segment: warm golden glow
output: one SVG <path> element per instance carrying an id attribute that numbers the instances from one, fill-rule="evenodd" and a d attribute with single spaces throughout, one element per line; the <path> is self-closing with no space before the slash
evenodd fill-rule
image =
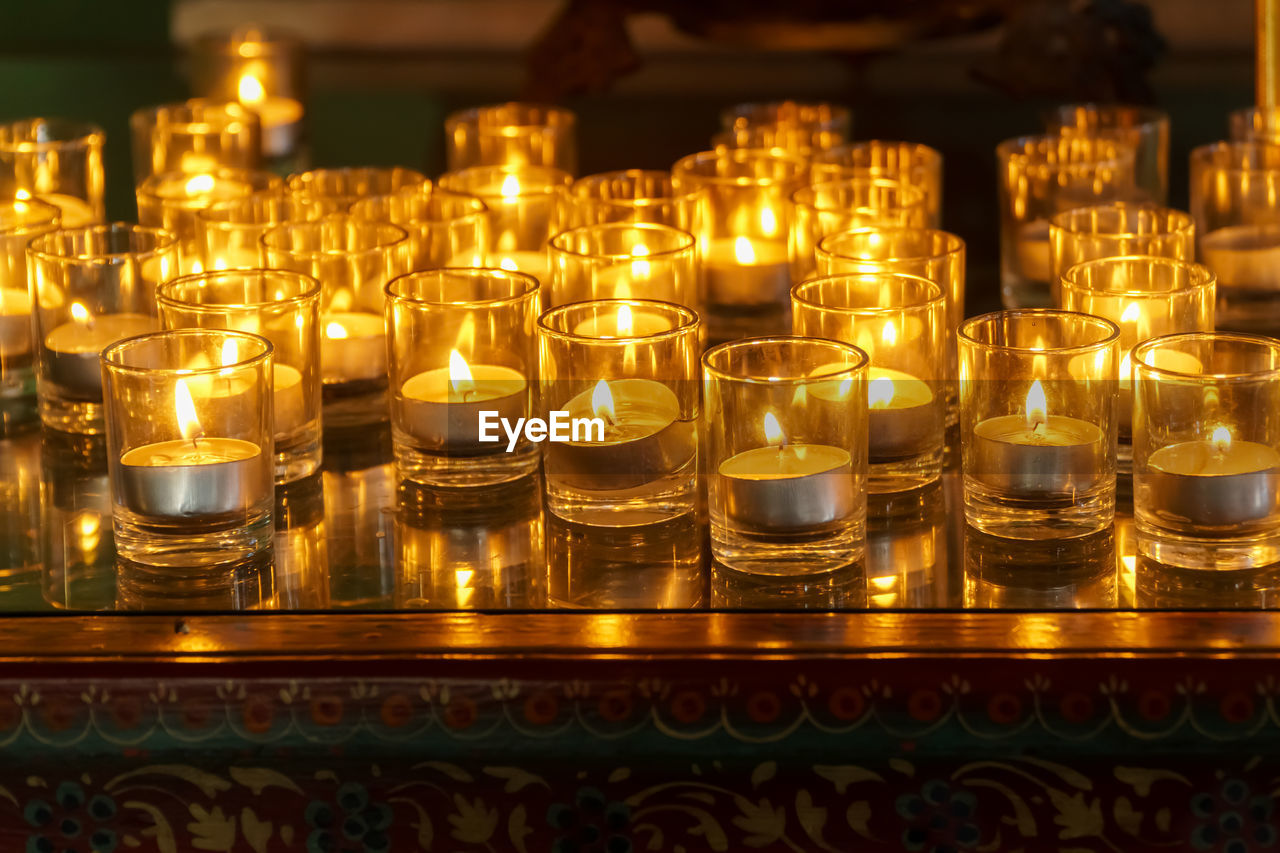
<path id="1" fill-rule="evenodd" d="M 505 198 L 513 198 L 519 195 L 521 191 L 521 186 L 518 177 L 514 174 L 508 174 L 504 179 L 499 193 Z"/>
<path id="2" fill-rule="evenodd" d="M 594 415 L 604 419 L 611 423 L 615 422 L 615 404 L 612 394 L 606 381 L 602 379 L 597 382 L 592 392 L 591 402 Z"/>
<path id="3" fill-rule="evenodd" d="M 1120 322 L 1126 324 L 1132 324 L 1137 323 L 1141 316 L 1138 302 L 1130 302 L 1121 314 Z"/>
<path id="4" fill-rule="evenodd" d="M 504 257 L 500 260 L 500 264 L 501 269 L 509 271 L 518 271 L 515 263 L 510 257 Z"/>
<path id="5" fill-rule="evenodd" d="M 895 387 L 892 378 L 885 376 L 872 378 L 868 385 L 868 401 L 870 408 L 886 408 L 891 402 L 895 393 Z"/>
<path id="6" fill-rule="evenodd" d="M 616 318 L 616 323 L 617 335 L 620 337 L 627 337 L 633 334 L 633 322 L 632 313 L 630 307 L 624 304 L 620 306 Z"/>
<path id="7" fill-rule="evenodd" d="M 785 445 L 786 441 L 785 435 L 775 415 L 771 412 L 766 412 L 763 419 L 763 429 L 767 444 L 780 447 Z"/>
<path id="8" fill-rule="evenodd" d="M 454 348 L 450 353 L 449 360 L 450 387 L 452 395 L 463 396 L 475 391 L 475 383 L 466 359 Z"/>
<path id="9" fill-rule="evenodd" d="M 897 341 L 898 336 L 895 324 L 891 320 L 886 322 L 882 330 L 881 337 L 882 343 L 887 347 L 892 347 Z"/>
<path id="10" fill-rule="evenodd" d="M 69 310 L 73 321 L 78 323 L 85 324 L 89 323 L 91 319 L 91 314 L 80 302 L 73 302 Z"/>
<path id="11" fill-rule="evenodd" d="M 335 321 L 327 324 L 325 328 L 325 337 L 332 340 L 344 339 L 349 336 L 347 330 L 342 324 Z"/>
<path id="12" fill-rule="evenodd" d="M 238 360 L 238 348 L 235 340 L 229 338 L 224 341 L 221 350 L 221 365 L 225 367 L 235 364 Z"/>
<path id="13" fill-rule="evenodd" d="M 238 86 L 238 98 L 243 104 L 252 105 L 260 103 L 265 98 L 265 90 L 260 80 L 250 72 L 246 72 L 240 79 Z"/>
<path id="14" fill-rule="evenodd" d="M 635 260 L 631 262 L 631 273 L 633 278 L 643 278 L 650 276 L 650 262 L 646 260 Z M 634 257 L 644 258 L 650 255 L 650 251 L 646 245 L 642 243 L 637 243 L 632 247 L 631 254 Z"/>
<path id="15" fill-rule="evenodd" d="M 185 439 L 196 440 L 202 432 L 192 397 L 185 380 L 180 379 L 175 382 L 175 412 L 180 434 Z"/>
<path id="16" fill-rule="evenodd" d="M 19 188 L 16 192 L 16 199 L 19 201 L 25 201 L 31 199 L 31 194 L 28 190 Z"/>
<path id="17" fill-rule="evenodd" d="M 215 182 L 213 176 L 208 174 L 196 174 L 187 180 L 185 187 L 185 192 L 189 195 L 195 195 L 209 192 L 213 190 Z"/>
<path id="18" fill-rule="evenodd" d="M 761 232 L 764 236 L 769 237 L 776 236 L 778 229 L 778 224 L 776 215 L 772 207 L 767 205 L 761 208 L 760 217 Z"/>
<path id="19" fill-rule="evenodd" d="M 1225 453 L 1230 449 L 1232 441 L 1232 437 L 1230 432 L 1226 426 L 1216 426 L 1212 432 L 1211 436 L 1211 440 L 1214 445 L 1217 452 L 1221 453 Z"/>
<path id="20" fill-rule="evenodd" d="M 1036 379 L 1032 384 L 1025 401 L 1025 408 L 1028 425 L 1032 427 L 1044 423 L 1047 419 L 1047 403 L 1045 393 L 1040 380 Z"/>
<path id="21" fill-rule="evenodd" d="M 755 264 L 756 260 L 756 254 L 750 240 L 742 236 L 740 236 L 735 239 L 734 248 L 735 258 L 738 264 L 745 265 Z"/>

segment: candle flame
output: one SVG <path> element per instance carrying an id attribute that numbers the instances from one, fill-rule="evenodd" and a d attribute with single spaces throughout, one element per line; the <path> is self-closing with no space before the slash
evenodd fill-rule
<path id="1" fill-rule="evenodd" d="M 515 263 L 510 257 L 503 257 L 500 261 L 500 268 L 509 271 L 518 271 Z"/>
<path id="2" fill-rule="evenodd" d="M 740 236 L 735 239 L 734 248 L 735 258 L 738 264 L 745 265 L 754 264 L 756 261 L 756 254 L 750 240 L 742 236 Z"/>
<path id="3" fill-rule="evenodd" d="M 1138 302 L 1130 302 L 1121 314 L 1120 323 L 1131 324 L 1136 323 L 1140 318 L 1140 312 Z"/>
<path id="4" fill-rule="evenodd" d="M 213 176 L 208 174 L 197 174 L 188 179 L 185 186 L 185 192 L 190 195 L 194 195 L 203 193 L 207 193 L 213 190 L 215 182 Z"/>
<path id="5" fill-rule="evenodd" d="M 262 83 L 252 72 L 246 72 L 240 79 L 238 86 L 238 100 L 247 105 L 254 105 L 263 101 L 265 97 L 265 91 Z"/>
<path id="6" fill-rule="evenodd" d="M 892 378 L 885 376 L 872 378 L 868 385 L 868 400 L 870 408 L 885 408 L 891 403 L 895 393 L 895 386 Z"/>
<path id="7" fill-rule="evenodd" d="M 332 340 L 344 339 L 348 337 L 348 333 L 346 329 L 342 324 L 335 321 L 327 324 L 325 328 L 325 337 Z"/>
<path id="8" fill-rule="evenodd" d="M 518 196 L 521 191 L 521 186 L 518 177 L 514 174 L 508 174 L 504 179 L 500 189 L 500 194 L 505 198 L 512 198 Z"/>
<path id="9" fill-rule="evenodd" d="M 779 447 L 785 446 L 786 442 L 786 438 L 781 426 L 775 415 L 771 412 L 766 412 L 763 419 L 763 429 L 767 444 Z"/>
<path id="10" fill-rule="evenodd" d="M 449 360 L 450 391 L 455 395 L 464 396 L 476 390 L 472 374 L 465 358 L 454 348 L 450 353 Z"/>
<path id="11" fill-rule="evenodd" d="M 220 356 L 222 367 L 227 368 L 233 365 L 238 361 L 238 348 L 235 340 L 228 338 L 223 343 Z M 232 372 L 230 369 L 223 369 L 223 375 L 227 375 Z"/>
<path id="12" fill-rule="evenodd" d="M 30 200 L 31 194 L 28 190 L 19 188 L 16 192 L 16 199 L 19 201 L 25 201 Z"/>
<path id="13" fill-rule="evenodd" d="M 887 347 L 892 346 L 896 343 L 898 337 L 896 327 L 893 321 L 888 320 L 882 330 L 881 337 L 882 341 Z"/>
<path id="14" fill-rule="evenodd" d="M 73 302 L 69 310 L 74 321 L 81 324 L 86 324 L 90 322 L 91 318 L 90 312 L 79 302 Z"/>
<path id="15" fill-rule="evenodd" d="M 633 331 L 633 322 L 632 313 L 630 307 L 624 304 L 619 308 L 616 319 L 616 323 L 617 333 L 619 337 L 626 337 L 632 335 Z"/>
<path id="16" fill-rule="evenodd" d="M 183 438 L 194 441 L 203 433 L 195 409 L 194 402 L 185 380 L 179 379 L 175 384 L 175 412 L 179 431 Z"/>
<path id="17" fill-rule="evenodd" d="M 640 278 L 649 276 L 650 272 L 650 263 L 646 260 L 633 260 L 631 263 L 631 273 L 634 278 Z M 645 243 L 637 243 L 632 247 L 631 256 L 643 258 L 650 255 L 650 251 Z M 619 289 L 626 288 L 626 284 L 624 282 Z"/>
<path id="18" fill-rule="evenodd" d="M 1214 428 L 1211 435 L 1211 440 L 1215 447 L 1217 453 L 1225 453 L 1230 449 L 1232 441 L 1231 433 L 1227 427 L 1221 425 Z"/>
<path id="19" fill-rule="evenodd" d="M 591 400 L 593 413 L 597 417 L 602 417 L 611 423 L 615 422 L 615 406 L 613 397 L 606 381 L 601 378 L 593 388 Z"/>
<path id="20" fill-rule="evenodd" d="M 761 208 L 760 215 L 760 225 L 763 236 L 771 237 L 777 234 L 778 224 L 776 214 L 771 206 L 767 205 Z"/>
<path id="21" fill-rule="evenodd" d="M 1032 428 L 1047 421 L 1047 401 L 1041 382 L 1037 378 L 1032 384 L 1025 401 L 1028 426 Z"/>

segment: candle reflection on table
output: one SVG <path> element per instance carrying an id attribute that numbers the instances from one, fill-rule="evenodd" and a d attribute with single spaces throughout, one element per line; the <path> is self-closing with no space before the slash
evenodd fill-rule
<path id="1" fill-rule="evenodd" d="M 44 609 L 41 593 L 41 561 L 38 537 L 40 529 L 40 434 L 36 431 L 30 431 L 0 441 L 0 611 Z"/>
<path id="2" fill-rule="evenodd" d="M 1016 540 L 992 536 L 967 526 L 964 541 L 964 607 L 972 609 L 1023 609 L 1046 610 L 1089 608 L 1113 608 L 1117 606 L 1117 566 L 1113 528 L 1109 527 L 1097 533 L 1077 538 L 1041 540 Z"/>
<path id="3" fill-rule="evenodd" d="M 112 608 L 116 598 L 115 553 L 105 436 L 98 435 L 74 435 L 48 430 L 41 436 L 41 491 L 42 511 L 40 527 L 44 598 L 53 608 L 73 610 L 100 610 Z"/>
<path id="4" fill-rule="evenodd" d="M 281 609 L 324 609 L 330 607 L 330 599 L 323 487 L 323 477 L 319 471 L 312 475 L 275 488 L 275 518 L 274 555 L 275 598 L 271 603 L 273 607 Z"/>
<path id="5" fill-rule="evenodd" d="M 392 604 L 394 577 L 393 531 L 395 478 L 389 425 L 384 423 L 376 427 L 329 429 L 324 434 L 324 461 L 322 470 L 326 541 L 330 569 L 329 576 L 330 603 L 332 608 L 389 608 Z"/>

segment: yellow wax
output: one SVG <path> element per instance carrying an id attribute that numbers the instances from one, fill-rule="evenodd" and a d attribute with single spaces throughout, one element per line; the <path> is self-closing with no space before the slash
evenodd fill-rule
<path id="1" fill-rule="evenodd" d="M 1150 455 L 1148 462 L 1149 467 L 1171 474 L 1199 477 L 1215 477 L 1245 474 L 1280 468 L 1280 453 L 1268 445 L 1247 441 L 1233 441 L 1225 447 L 1220 447 L 1214 441 L 1198 440 L 1175 444 L 1161 448 Z"/>
<path id="2" fill-rule="evenodd" d="M 177 439 L 149 444 L 131 449 L 121 456 L 121 465 L 148 467 L 203 466 L 251 459 L 261 454 L 261 448 L 256 444 L 245 440 L 226 438 L 201 438 L 195 441 L 188 439 Z"/>
<path id="3" fill-rule="evenodd" d="M 518 250 L 496 252 L 490 259 L 490 266 L 499 268 L 517 271 L 534 277 L 543 285 L 548 284 L 550 279 L 550 265 L 546 252 Z"/>
<path id="4" fill-rule="evenodd" d="M 517 371 L 506 366 L 485 364 L 469 364 L 470 382 L 450 382 L 450 367 L 437 368 L 414 375 L 401 386 L 401 393 L 404 397 L 431 403 L 478 403 L 523 392 L 527 385 L 525 377 Z"/>
<path id="5" fill-rule="evenodd" d="M 672 325 L 661 316 L 640 308 L 630 307 L 631 321 L 630 330 L 620 325 L 616 314 L 602 314 L 580 321 L 574 328 L 574 334 L 585 337 L 602 338 L 618 338 L 643 337 L 670 331 Z"/>
<path id="6" fill-rule="evenodd" d="M 1275 290 L 1280 289 L 1280 225 L 1234 225 L 1213 230 L 1203 237 L 1201 243 L 1202 262 L 1216 273 L 1220 285 L 1237 288 Z"/>
<path id="7" fill-rule="evenodd" d="M 10 358 L 28 354 L 31 349 L 31 315 L 32 303 L 29 293 L 26 289 L 10 288 L 0 288 L 0 357 Z"/>
<path id="8" fill-rule="evenodd" d="M 497 412 L 497 417 L 513 421 L 526 415 L 527 401 L 527 381 L 523 374 L 510 367 L 488 364 L 468 364 L 471 380 L 451 381 L 451 369 L 447 366 L 418 373 L 404 382 L 393 403 L 395 425 L 432 450 L 448 450 L 457 452 L 506 451 L 507 440 L 499 427 L 496 431 L 501 440 L 490 443 L 479 442 L 479 418 L 482 411 Z"/>
<path id="9" fill-rule="evenodd" d="M 86 201 L 77 197 L 61 193 L 39 193 L 36 197 L 40 200 L 58 207 L 61 211 L 60 228 L 67 229 L 81 227 L 97 223 L 99 219 L 92 206 Z"/>
<path id="10" fill-rule="evenodd" d="M 719 470 L 723 476 L 746 480 L 778 480 L 802 478 L 838 470 L 851 464 L 851 455 L 843 449 L 824 445 L 797 444 L 777 447 L 765 447 L 748 450 L 729 458 L 722 463 Z"/>
<path id="11" fill-rule="evenodd" d="M 385 321 L 382 315 L 357 312 L 333 312 L 320 317 L 322 377 L 325 382 L 338 383 L 363 380 L 374 380 L 386 376 L 386 354 Z M 338 335 L 330 327 L 336 324 L 345 332 L 345 336 Z"/>
<path id="12" fill-rule="evenodd" d="M 785 304 L 791 285 L 788 249 L 785 241 L 750 240 L 752 257 L 746 264 L 739 260 L 736 237 L 709 241 L 702 259 L 708 303 L 725 305 L 750 305 Z"/>
<path id="13" fill-rule="evenodd" d="M 823 445 L 799 444 L 756 448 L 742 452 L 722 462 L 718 468 L 720 497 L 725 516 L 733 526 L 746 530 L 789 531 L 817 528 L 849 518 L 855 511 L 855 487 L 851 454 L 840 448 Z"/>
<path id="14" fill-rule="evenodd" d="M 888 368 L 872 366 L 868 369 L 867 384 L 870 411 L 890 409 L 906 409 L 928 405 L 934 400 L 934 394 L 926 382 L 908 373 Z M 891 389 L 886 395 L 885 389 Z"/>
<path id="15" fill-rule="evenodd" d="M 1050 258 L 1049 225 L 1048 220 L 1035 220 L 1031 222 L 1016 226 L 1016 242 L 1015 246 L 1016 272 L 1025 279 L 1040 282 L 1047 282 L 1051 279 Z"/>
<path id="16" fill-rule="evenodd" d="M 302 383 L 302 373 L 289 365 L 273 364 L 273 403 L 274 433 L 277 437 L 287 435 L 295 430 L 305 422 L 306 406 Z"/>

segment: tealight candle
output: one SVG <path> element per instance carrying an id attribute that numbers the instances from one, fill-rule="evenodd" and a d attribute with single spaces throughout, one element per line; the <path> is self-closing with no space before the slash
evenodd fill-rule
<path id="1" fill-rule="evenodd" d="M 50 378 L 66 392 L 90 399 L 99 399 L 102 394 L 101 371 L 99 357 L 103 349 L 119 340 L 157 330 L 159 326 L 155 317 L 129 313 L 92 315 L 79 303 L 73 303 L 71 309 L 72 320 L 56 327 L 45 337 L 44 346 L 47 353 L 46 365 Z"/>
<path id="2" fill-rule="evenodd" d="M 1204 264 L 1214 271 L 1223 286 L 1262 291 L 1274 291 L 1280 289 L 1280 225 L 1235 225 L 1214 229 L 1202 238 L 1201 253 Z"/>
<path id="3" fill-rule="evenodd" d="M 734 238 L 713 240 L 707 245 L 703 259 L 703 265 L 708 302 L 712 304 L 754 306 L 784 303 L 791 285 L 788 251 L 784 242 L 752 240 L 744 236 Z"/>
<path id="4" fill-rule="evenodd" d="M 654 380 L 631 378 L 597 382 L 592 388 L 573 397 L 560 408 L 571 418 L 599 418 L 604 421 L 603 441 L 552 442 L 547 445 L 547 472 L 563 483 L 580 489 L 606 491 L 635 488 L 678 471 L 693 459 L 695 444 L 695 429 L 692 421 L 680 420 L 680 402 L 670 388 Z"/>
<path id="5" fill-rule="evenodd" d="M 273 403 L 274 435 L 279 439 L 295 431 L 307 420 L 305 398 L 302 373 L 295 368 L 284 364 L 273 364 Z"/>
<path id="6" fill-rule="evenodd" d="M 0 356 L 6 360 L 18 358 L 29 354 L 31 350 L 31 299 L 28 290 L 15 288 L 0 288 Z"/>
<path id="7" fill-rule="evenodd" d="M 906 372 L 874 366 L 869 367 L 867 385 L 868 407 L 868 437 L 869 459 L 871 463 L 913 456 L 931 450 L 936 442 L 938 426 L 938 413 L 933 392 L 926 382 Z"/>
<path id="8" fill-rule="evenodd" d="M 517 271 L 533 276 L 541 284 L 549 281 L 550 267 L 546 251 L 520 250 L 499 251 L 497 258 L 497 267 L 509 271 Z"/>
<path id="9" fill-rule="evenodd" d="M 842 520 L 854 512 L 852 459 L 847 451 L 837 447 L 815 444 L 788 444 L 775 414 L 769 412 L 764 415 L 763 426 L 769 446 L 746 450 L 724 460 L 718 468 L 726 515 L 737 526 L 769 532 L 792 532 L 817 528 Z"/>
<path id="10" fill-rule="evenodd" d="M 616 313 L 592 315 L 578 322 L 573 329 L 575 335 L 606 338 L 625 338 L 635 336 L 646 336 L 663 332 L 669 329 L 669 322 L 661 316 L 639 309 L 633 310 L 630 305 L 622 304 Z"/>
<path id="11" fill-rule="evenodd" d="M 62 228 L 75 228 L 95 224 L 100 218 L 90 204 L 83 199 L 68 194 L 58 193 L 41 192 L 36 196 L 40 200 L 56 206 L 61 212 L 60 224 Z"/>
<path id="12" fill-rule="evenodd" d="M 330 383 L 377 380 L 386 376 L 385 320 L 381 315 L 359 312 L 335 312 L 321 316 L 321 361 L 323 382 Z"/>
<path id="13" fill-rule="evenodd" d="M 1034 380 L 1026 398 L 1025 413 L 990 418 L 979 422 L 974 428 L 974 463 L 971 475 L 1003 493 L 1025 498 L 1068 497 L 1076 492 L 1087 490 L 1096 484 L 1105 447 L 1103 431 L 1095 424 L 1067 416 L 1048 414 L 1044 390 L 1040 380 Z"/>
<path id="14" fill-rule="evenodd" d="M 1050 243 L 1050 221 L 1043 219 L 1037 219 L 1025 224 L 1018 226 L 1015 245 L 1016 263 L 1019 273 L 1028 280 L 1040 282 L 1049 282 L 1051 278 Z"/>
<path id="15" fill-rule="evenodd" d="M 1280 510 L 1280 453 L 1270 446 L 1250 441 L 1233 440 L 1229 428 L 1219 426 L 1214 428 L 1209 439 L 1183 442 L 1166 446 L 1151 453 L 1145 478 L 1147 507 L 1157 513 L 1173 516 L 1190 524 L 1207 527 L 1232 527 L 1274 517 Z"/>
<path id="16" fill-rule="evenodd" d="M 305 113 L 302 103 L 296 99 L 267 93 L 261 81 L 253 73 L 247 72 L 240 77 L 237 88 L 238 101 L 257 114 L 261 123 L 263 153 L 267 158 L 287 155 L 292 148 L 299 134 L 299 126 Z"/>
<path id="17" fill-rule="evenodd" d="M 456 453 L 497 452 L 506 450 L 505 440 L 489 443 L 479 442 L 479 421 L 481 411 L 497 412 L 497 417 L 513 422 L 525 416 L 527 399 L 527 381 L 521 373 L 509 367 L 491 364 L 469 364 L 456 349 L 450 352 L 449 366 L 425 371 L 411 377 L 401 386 L 396 403 L 402 411 L 397 423 L 428 449 Z"/>

